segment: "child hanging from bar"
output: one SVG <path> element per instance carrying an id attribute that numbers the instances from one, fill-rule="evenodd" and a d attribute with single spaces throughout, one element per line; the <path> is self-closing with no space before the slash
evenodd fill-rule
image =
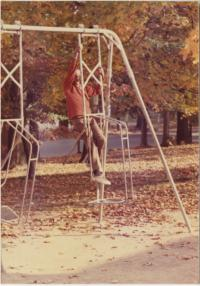
<path id="1" fill-rule="evenodd" d="M 74 127 L 74 129 L 80 133 L 84 131 L 84 107 L 83 94 L 80 81 L 80 71 L 78 68 L 78 61 L 79 57 L 80 49 L 78 49 L 75 55 L 68 68 L 66 77 L 64 83 L 64 92 L 66 99 L 68 116 L 72 123 Z M 101 154 L 103 147 L 105 143 L 105 138 L 102 131 L 94 118 L 90 118 L 89 121 L 91 133 L 87 132 L 87 130 L 83 133 L 82 138 L 89 153 L 91 147 L 91 161 L 93 173 L 93 180 L 99 183 L 107 185 L 111 184 L 109 180 L 107 180 L 103 174 L 103 171 L 100 159 Z M 86 114 L 91 114 L 90 101 L 90 97 L 98 95 L 100 91 L 100 86 L 96 83 L 88 84 L 85 89 L 85 96 Z M 95 72 L 98 77 L 102 72 L 100 68 Z M 88 145 L 90 141 L 91 146 Z M 90 136 L 90 138 L 87 137 Z"/>

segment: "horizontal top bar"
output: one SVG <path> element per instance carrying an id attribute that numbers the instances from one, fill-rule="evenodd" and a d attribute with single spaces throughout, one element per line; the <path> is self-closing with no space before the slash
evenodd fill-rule
<path id="1" fill-rule="evenodd" d="M 17 34 L 19 34 L 19 31 L 15 31 L 14 29 L 14 31 L 8 30 L 1 30 L 2 33 Z"/>
<path id="2" fill-rule="evenodd" d="M 10 118 L 6 119 L 0 119 L 0 122 L 5 122 L 16 121 L 20 121 L 24 119 L 21 118 Z"/>
<path id="3" fill-rule="evenodd" d="M 1 30 L 13 30 L 32 31 L 37 31 L 60 32 L 79 33 L 89 33 L 94 34 L 101 33 L 103 34 L 111 32 L 113 32 L 107 29 L 93 28 L 88 28 L 80 27 L 76 28 L 64 27 L 58 27 L 40 26 L 21 25 L 19 24 L 6 24 L 2 23 L 1 26 Z"/>
<path id="4" fill-rule="evenodd" d="M 16 24 L 5 24 L 2 20 L 1 25 L 1 31 L 33 31 L 52 32 L 76 33 L 89 34 L 93 34 L 93 35 L 97 34 L 101 34 L 106 36 L 109 40 L 113 41 L 118 48 L 119 50 L 123 49 L 121 41 L 117 34 L 113 31 L 108 29 L 95 28 L 97 27 L 91 28 L 79 27 L 75 28 L 67 27 L 60 27 L 40 26 L 36 26 Z"/>

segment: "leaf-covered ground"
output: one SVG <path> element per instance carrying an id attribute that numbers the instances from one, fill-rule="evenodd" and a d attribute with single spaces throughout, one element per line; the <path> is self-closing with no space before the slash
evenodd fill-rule
<path id="1" fill-rule="evenodd" d="M 95 184 L 89 180 L 89 168 L 83 164 L 74 164 L 78 159 L 78 155 L 72 158 L 53 158 L 39 163 L 37 170 L 37 176 L 31 216 L 28 224 L 20 226 L 4 224 L 2 230 L 2 259 L 5 271 L 2 275 L 2 283 L 48 283 L 66 284 L 77 283 L 198 283 L 198 194 L 197 189 L 198 165 L 197 146 L 191 145 L 189 146 L 172 147 L 164 149 L 168 162 L 192 227 L 192 233 L 188 233 L 176 200 L 162 167 L 155 149 L 137 149 L 131 150 L 134 188 L 136 198 L 123 205 L 108 205 L 104 207 L 104 224 L 100 227 L 98 223 L 99 207 L 87 203 L 96 198 Z M 119 150 L 114 150 L 108 155 L 107 176 L 112 182 L 112 187 L 106 187 L 105 194 L 108 197 L 122 198 L 124 194 L 124 185 L 122 173 L 121 155 Z M 12 170 L 7 183 L 2 192 L 2 203 L 11 206 L 18 212 L 20 208 L 24 181 L 24 166 Z M 71 161 L 71 164 L 66 164 L 66 160 Z"/>
<path id="2" fill-rule="evenodd" d="M 64 163 L 70 158 L 53 158 L 48 160 L 44 160 L 38 164 L 36 182 L 32 210 L 29 222 L 25 229 L 29 228 L 37 232 L 48 231 L 57 231 L 62 233 L 66 231 L 73 231 L 88 232 L 98 227 L 99 206 L 87 203 L 96 199 L 96 188 L 95 183 L 90 181 L 89 176 L 89 168 L 84 164 L 75 164 L 79 156 L 75 156 L 69 160 L 73 163 L 68 164 Z M 152 148 L 146 149 L 135 149 L 131 150 L 134 191 L 136 198 L 125 204 L 104 205 L 104 227 L 107 229 L 117 226 L 129 226 L 151 223 L 163 224 L 170 221 L 169 212 L 178 210 L 178 205 L 174 194 L 164 171 L 156 149 Z M 197 178 L 198 178 L 198 152 L 197 145 L 184 146 L 164 148 L 164 151 L 175 181 L 181 198 L 187 214 L 196 214 L 198 207 Z M 108 198 L 124 198 L 124 184 L 120 150 L 112 150 L 108 155 L 107 173 L 107 178 L 112 182 L 111 186 L 105 188 L 105 196 Z M 24 166 L 11 170 L 10 177 L 2 191 L 2 203 L 7 205 L 19 212 L 23 193 L 24 177 L 18 177 L 24 174 Z M 3 226 L 3 236 L 14 235 L 19 231 L 16 226 Z M 182 221 L 176 223 L 184 225 Z"/>

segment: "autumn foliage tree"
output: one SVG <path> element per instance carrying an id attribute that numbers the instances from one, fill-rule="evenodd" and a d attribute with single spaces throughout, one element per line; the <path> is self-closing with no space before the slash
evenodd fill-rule
<path id="1" fill-rule="evenodd" d="M 77 27 L 81 23 L 88 27 L 95 25 L 114 30 L 121 39 L 134 72 L 145 103 L 150 109 L 165 114 L 172 111 L 179 114 L 188 121 L 192 115 L 197 113 L 197 85 L 198 73 L 197 69 L 198 55 L 197 49 L 198 41 L 197 31 L 198 13 L 198 3 L 158 2 L 89 2 L 85 1 L 59 2 L 2 2 L 2 17 L 5 22 L 12 23 L 16 20 L 20 20 L 23 24 L 32 25 L 61 26 Z M 65 100 L 63 95 L 62 84 L 68 63 L 77 44 L 77 36 L 73 34 L 26 32 L 23 40 L 24 48 L 24 77 L 31 112 L 42 115 L 46 111 L 66 115 Z M 122 113 L 139 108 L 134 91 L 127 79 L 127 75 L 117 50 L 115 47 L 113 66 L 113 85 L 112 102 L 113 110 Z M 89 63 L 94 60 L 95 55 L 92 49 L 94 43 L 88 38 L 88 48 L 83 52 Z M 102 58 L 106 61 L 106 54 L 103 50 Z M 165 127 L 165 133 L 169 131 Z"/>

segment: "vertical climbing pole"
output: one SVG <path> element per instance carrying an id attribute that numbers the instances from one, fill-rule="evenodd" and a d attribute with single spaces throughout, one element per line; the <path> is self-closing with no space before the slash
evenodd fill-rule
<path id="1" fill-rule="evenodd" d="M 101 67 L 101 51 L 99 50 L 100 46 L 100 36 L 97 34 L 79 33 L 78 36 L 78 40 L 80 52 L 80 63 L 81 81 L 81 85 L 83 96 L 83 105 L 84 123 L 86 131 L 89 135 L 91 131 L 90 128 L 90 120 L 91 120 L 93 116 L 102 115 L 100 116 L 105 117 L 105 108 L 103 90 L 103 82 L 102 77 L 98 78 L 95 74 L 96 70 L 100 67 Z M 95 81 L 100 86 L 101 104 L 101 112 L 100 112 L 93 114 L 92 113 L 88 114 L 86 108 L 86 89 L 87 85 L 91 79 Z M 83 48 L 84 50 L 83 39 L 86 37 L 93 37 L 97 40 L 98 52 L 98 56 L 97 54 L 98 59 L 97 64 L 92 69 L 88 66 L 83 58 Z M 91 161 L 91 153 L 92 151 L 90 147 L 91 147 L 91 136 L 87 136 L 89 141 L 88 144 L 89 149 L 90 163 Z M 91 176 L 92 179 L 93 177 L 93 173 L 92 164 L 90 164 Z M 84 78 L 84 70 L 88 71 L 88 76 Z M 83 28 L 83 24 L 79 26 Z"/>
<path id="2" fill-rule="evenodd" d="M 91 134 L 90 125 L 90 119 L 87 113 L 86 106 L 86 99 L 85 90 L 86 86 L 84 78 L 84 69 L 83 71 L 84 64 L 86 65 L 83 59 L 83 50 L 82 37 L 82 33 L 79 33 L 78 36 L 78 42 L 80 51 L 79 56 L 80 54 L 80 59 L 79 57 L 80 62 L 79 67 L 80 65 L 81 81 L 81 87 L 83 98 L 83 105 L 84 123 L 84 128 L 87 135 L 88 144 L 89 161 L 92 162 L 91 157 L 92 159 L 92 151 L 90 147 L 91 147 L 91 139 L 90 132 Z M 92 164 L 90 164 L 90 173 L 91 179 L 93 176 L 93 171 Z M 88 80 L 87 78 L 86 81 Z"/>
<path id="3" fill-rule="evenodd" d="M 106 158 L 107 150 L 108 132 L 108 125 L 106 121 L 101 122 L 101 124 L 102 129 L 104 127 L 105 144 L 103 149 L 103 153 L 101 157 L 102 166 L 103 170 L 103 174 L 105 177 Z M 100 79 L 101 85 L 100 83 L 101 93 L 101 99 L 102 107 L 103 119 L 104 121 L 105 116 L 105 112 L 104 93 L 104 89 L 102 75 L 100 75 Z M 99 67 L 102 68 L 101 53 L 101 40 L 99 32 L 97 35 L 98 59 Z M 98 188 L 100 193 L 99 199 L 100 197 L 100 201 L 103 201 L 104 197 L 105 185 L 103 184 L 98 184 Z M 103 215 L 103 203 L 100 203 L 100 207 L 99 212 L 100 210 L 99 217 L 99 221 L 100 225 L 102 223 Z M 104 125 L 103 127 L 102 125 L 103 123 Z M 98 28 L 97 25 L 96 28 Z"/>
<path id="4" fill-rule="evenodd" d="M 102 74 L 98 79 L 95 74 L 95 73 L 98 68 L 102 69 L 101 52 L 101 41 L 100 32 L 94 35 L 85 33 L 79 33 L 78 38 L 79 47 L 80 51 L 80 63 L 81 79 L 81 83 L 83 95 L 83 102 L 84 120 L 85 128 L 88 133 L 88 150 L 89 154 L 90 162 L 92 162 L 92 156 L 91 151 L 92 145 L 90 133 L 91 133 L 90 126 L 90 120 L 95 116 L 99 116 L 101 128 L 102 128 L 104 124 L 104 134 L 106 139 L 106 143 L 104 147 L 103 153 L 100 159 L 102 164 L 103 174 L 105 175 L 106 154 L 107 146 L 107 137 L 108 133 L 107 131 L 108 125 L 105 121 L 105 111 L 104 92 L 104 88 Z M 100 112 L 93 114 L 87 114 L 86 105 L 85 93 L 85 89 L 90 79 L 93 79 L 100 86 L 101 106 Z M 83 41 L 82 41 L 84 37 L 95 37 L 97 44 L 97 63 L 93 69 L 90 69 L 86 63 L 83 58 Z M 104 184 L 97 183 L 97 201 L 102 201 L 104 197 Z M 100 210 L 99 221 L 102 222 L 103 210 L 103 204 L 100 204 Z M 84 79 L 84 72 L 83 67 L 87 70 L 89 74 L 87 78 Z M 91 179 L 93 176 L 93 168 L 91 163 L 90 165 Z"/>
<path id="5" fill-rule="evenodd" d="M 18 24 L 20 25 L 19 36 L 19 50 L 20 54 L 19 57 L 19 61 L 20 67 L 19 65 L 20 79 L 20 117 L 22 120 L 21 124 L 23 128 L 24 126 L 24 109 L 23 92 L 23 34 L 21 28 L 21 26 L 20 21 Z"/>
<path id="6" fill-rule="evenodd" d="M 113 52 L 113 44 L 111 41 L 107 41 L 103 35 L 102 38 L 104 40 L 108 50 L 107 75 L 106 73 L 106 88 L 104 93 L 104 88 L 101 76 L 101 87 L 102 88 L 101 92 L 105 100 L 103 98 L 102 102 L 104 103 L 103 110 L 104 116 L 103 114 L 104 125 L 104 129 L 105 143 L 103 151 L 102 158 L 103 173 L 105 177 L 105 175 L 106 169 L 105 171 L 106 165 L 107 154 L 108 144 L 108 137 L 109 119 L 111 114 L 110 95 L 110 90 L 112 74 L 112 70 Z M 99 222 L 101 225 L 103 219 L 104 195 L 105 186 L 104 185 L 100 185 L 99 187 L 100 191 L 100 201 L 99 218 Z M 98 54 L 100 65 L 102 65 L 101 60 L 101 37 L 99 32 L 98 37 Z"/>

